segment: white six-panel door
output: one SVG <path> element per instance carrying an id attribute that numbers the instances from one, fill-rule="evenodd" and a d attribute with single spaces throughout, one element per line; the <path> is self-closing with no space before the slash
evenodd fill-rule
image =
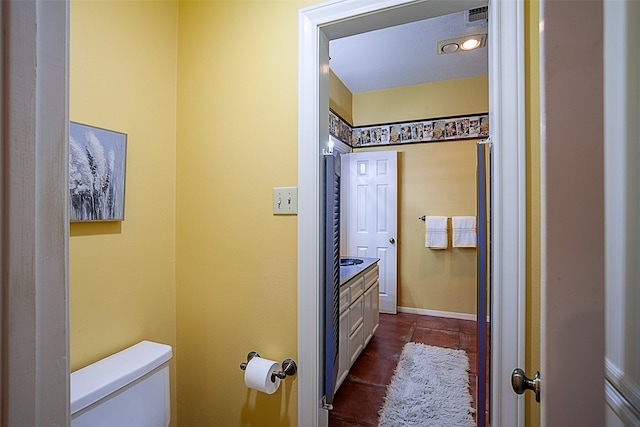
<path id="1" fill-rule="evenodd" d="M 379 258 L 380 284 L 380 312 L 395 314 L 397 305 L 397 153 L 393 151 L 378 151 L 374 152 L 353 153 L 343 156 L 343 179 L 346 183 L 347 197 L 347 246 L 341 255 Z"/>

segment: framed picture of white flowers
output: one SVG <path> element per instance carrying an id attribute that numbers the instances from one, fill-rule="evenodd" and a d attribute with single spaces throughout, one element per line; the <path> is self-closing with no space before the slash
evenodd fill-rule
<path id="1" fill-rule="evenodd" d="M 127 134 L 78 123 L 71 122 L 69 129 L 69 161 L 70 221 L 75 222 L 106 221 L 124 221 L 125 170 Z"/>

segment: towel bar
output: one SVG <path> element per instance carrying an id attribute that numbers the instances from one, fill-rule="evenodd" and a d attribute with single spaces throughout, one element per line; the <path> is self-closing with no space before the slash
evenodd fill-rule
<path id="1" fill-rule="evenodd" d="M 422 215 L 424 216 L 418 217 L 419 220 L 426 221 L 426 215 Z M 447 218 L 449 218 L 448 216 Z"/>

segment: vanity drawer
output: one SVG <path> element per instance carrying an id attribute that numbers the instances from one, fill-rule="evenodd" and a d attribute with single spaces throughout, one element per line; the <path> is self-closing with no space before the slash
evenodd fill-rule
<path id="1" fill-rule="evenodd" d="M 364 297 L 360 296 L 357 300 L 352 303 L 349 310 L 349 332 L 350 336 L 363 322 L 364 316 Z"/>
<path id="2" fill-rule="evenodd" d="M 373 285 L 378 278 L 379 274 L 379 268 L 377 262 L 374 267 L 364 274 L 365 288 L 366 289 L 367 289 L 372 285 Z"/>
<path id="3" fill-rule="evenodd" d="M 349 307 L 350 303 L 350 299 L 349 297 L 350 293 L 350 289 L 349 287 L 345 287 L 340 290 L 339 306 L 339 310 L 341 314 L 342 313 Z"/>
<path id="4" fill-rule="evenodd" d="M 357 279 L 350 283 L 349 287 L 350 291 L 350 301 L 353 302 L 357 300 L 364 292 L 364 279 L 365 278 L 361 277 Z"/>

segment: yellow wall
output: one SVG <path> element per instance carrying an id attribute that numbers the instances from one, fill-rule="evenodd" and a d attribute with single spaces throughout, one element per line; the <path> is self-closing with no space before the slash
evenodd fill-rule
<path id="1" fill-rule="evenodd" d="M 181 1 L 179 14 L 177 200 L 177 256 L 178 407 L 180 424 L 184 426 L 220 425 L 297 426 L 297 377 L 288 378 L 274 395 L 268 395 L 246 389 L 239 365 L 253 349 L 274 361 L 297 356 L 297 216 L 274 216 L 272 212 L 272 187 L 297 185 L 297 47 L 298 9 L 312 3 L 296 1 L 223 1 L 217 2 Z"/>
<path id="2" fill-rule="evenodd" d="M 476 314 L 476 249 L 451 248 L 451 235 L 448 250 L 433 250 L 424 247 L 424 237 L 425 223 L 417 218 L 423 215 L 475 215 L 476 209 L 476 147 L 475 140 L 360 149 L 356 152 L 366 151 L 393 150 L 398 151 L 398 184 L 399 188 L 398 207 L 398 306 L 403 307 L 463 314 Z"/>
<path id="3" fill-rule="evenodd" d="M 352 103 L 353 101 L 353 96 L 346 86 L 344 84 L 335 74 L 332 70 L 330 70 L 329 79 L 329 103 L 330 109 L 348 123 L 352 125 L 353 121 L 352 113 L 353 107 Z"/>
<path id="4" fill-rule="evenodd" d="M 356 150 L 394 150 L 398 152 L 398 224 L 399 228 L 398 251 L 398 305 L 403 307 L 468 314 L 476 314 L 476 253 L 474 249 L 450 248 L 445 251 L 426 249 L 424 245 L 424 222 L 417 219 L 423 215 L 476 215 L 476 140 L 464 141 L 403 145 L 360 149 Z M 488 111 L 488 83 L 485 77 L 448 81 L 353 95 L 353 116 L 358 125 L 395 122 L 417 119 L 461 115 Z"/>
<path id="5" fill-rule="evenodd" d="M 296 217 L 274 217 L 271 212 L 271 187 L 297 185 L 297 9 L 320 1 L 184 2 L 169 1 L 71 1 L 70 119 L 128 133 L 126 220 L 121 223 L 71 225 L 70 262 L 71 369 L 76 369 L 144 338 L 173 344 L 172 383 L 174 399 L 173 416 L 179 411 L 180 425 L 297 425 L 297 377 L 288 379 L 276 394 L 269 396 L 246 390 L 238 366 L 251 349 L 277 360 L 297 356 L 296 263 Z M 539 200 L 537 194 L 537 103 L 528 103 L 532 126 L 526 135 L 530 141 L 528 215 L 531 241 L 539 237 Z M 451 98 L 451 104 L 439 103 L 440 112 L 429 110 L 434 106 L 417 99 L 409 115 L 419 118 L 460 113 L 458 100 Z M 528 98 L 537 94 L 537 27 L 530 27 Z M 528 293 L 535 299 L 539 284 L 539 256 L 528 258 Z M 388 109 L 403 117 L 371 118 L 371 123 L 407 119 L 403 104 Z M 534 370 L 540 347 L 535 340 L 528 342 L 527 356 Z M 527 315 L 529 331 L 538 331 L 539 316 L 535 306 Z M 529 23 L 537 12 L 537 2 L 526 10 Z M 534 253 L 539 244 L 529 244 Z"/>
<path id="6" fill-rule="evenodd" d="M 170 344 L 175 350 L 176 338 L 175 313 L 175 138 L 177 21 L 177 2 L 157 2 L 71 1 L 70 10 L 70 120 L 128 133 L 126 174 L 125 221 L 109 223 L 71 223 L 70 252 L 70 315 L 71 369 L 75 370 L 145 339 Z M 171 363 L 174 403 L 176 364 Z"/>
<path id="7" fill-rule="evenodd" d="M 370 124 L 385 123 L 427 118 L 448 117 L 462 114 L 483 113 L 488 111 L 488 85 L 486 76 L 418 85 L 380 91 L 363 93 L 353 95 L 353 126 L 362 126 Z"/>

